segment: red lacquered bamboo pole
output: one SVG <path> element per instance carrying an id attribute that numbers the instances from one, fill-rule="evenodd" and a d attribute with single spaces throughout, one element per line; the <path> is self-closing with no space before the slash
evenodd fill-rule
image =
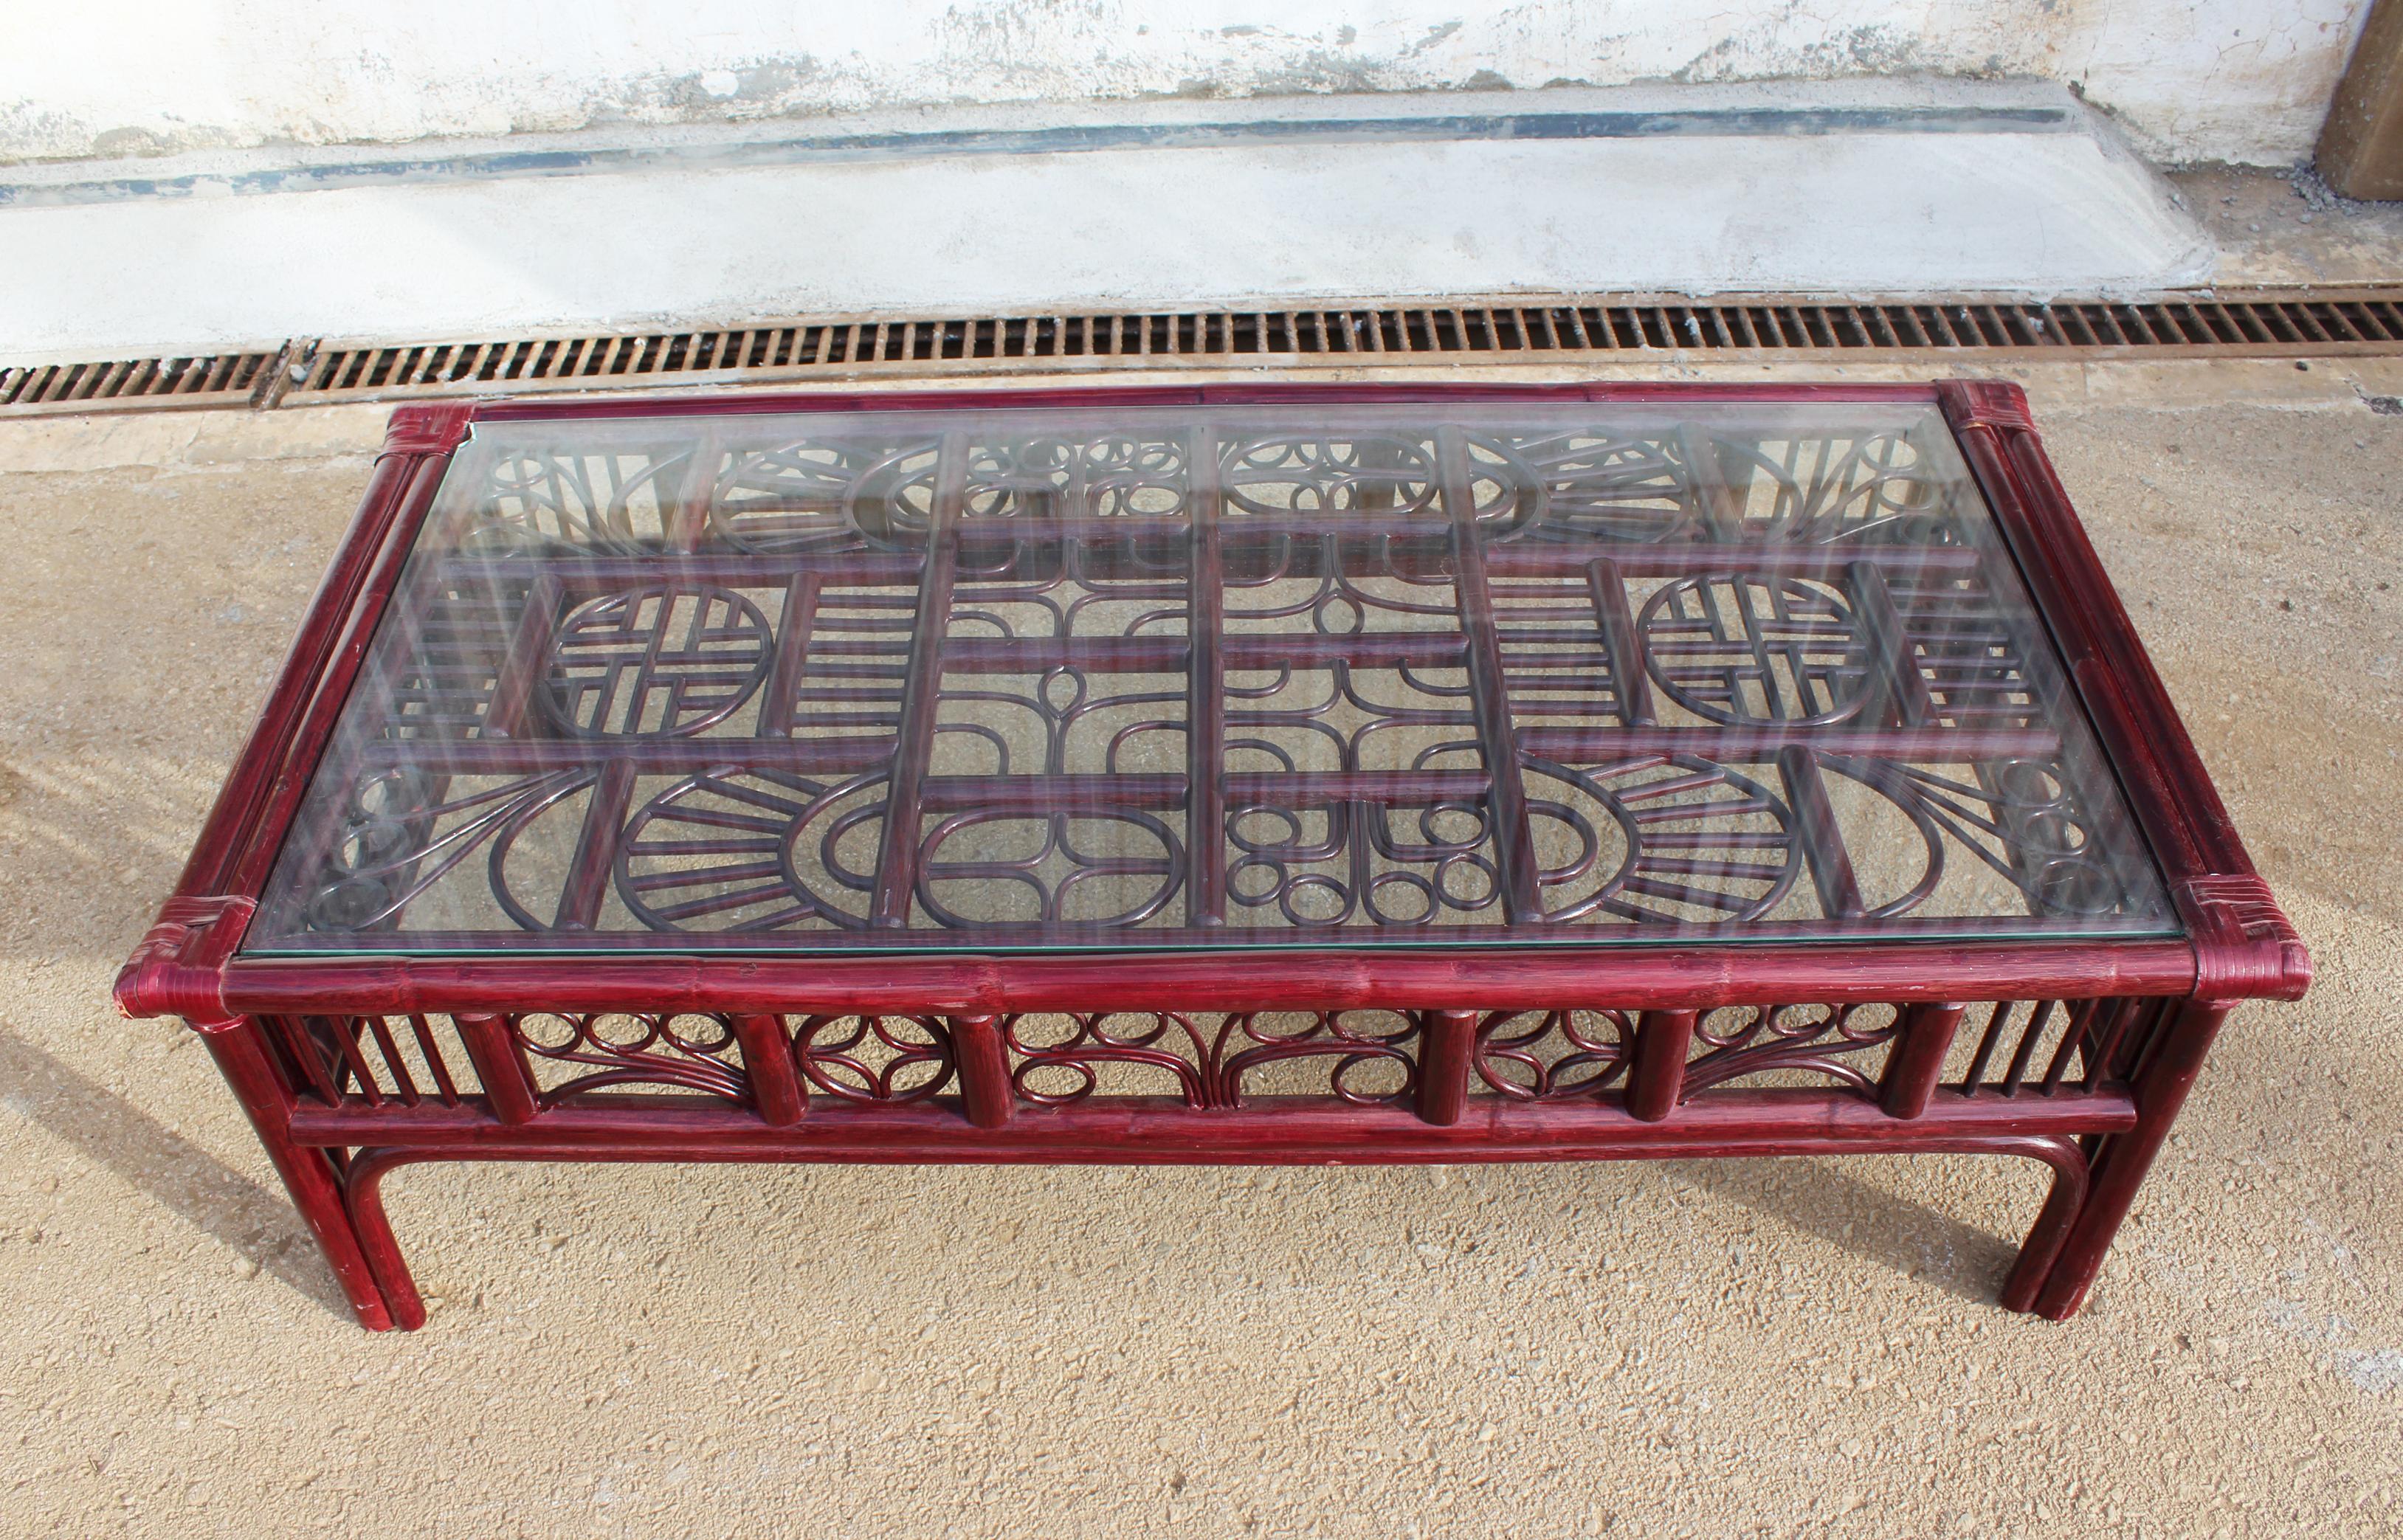
<path id="1" fill-rule="evenodd" d="M 478 731 L 479 739 L 512 739 L 541 734 L 542 725 L 534 715 L 535 692 L 542 687 L 544 671 L 563 596 L 563 585 L 558 576 L 545 576 L 532 584 L 509 648 L 495 677 L 493 689 Z"/>
<path id="2" fill-rule="evenodd" d="M 354 1159 L 344 1186 L 347 1210 L 362 1251 L 389 1305 L 392 1325 L 402 1331 L 414 1331 L 425 1325 L 426 1311 L 393 1231 L 382 1199 L 381 1181 L 389 1169 L 382 1151 L 363 1148 Z"/>
<path id="3" fill-rule="evenodd" d="M 718 464 L 723 455 L 727 435 L 720 429 L 704 433 L 672 486 L 659 486 L 655 490 L 666 513 L 664 520 L 667 548 L 681 556 L 698 550 L 707 538 L 716 493 Z"/>
<path id="4" fill-rule="evenodd" d="M 2060 736 L 2049 728 L 1806 728 L 1765 724 L 1737 728 L 1677 727 L 1589 728 L 1567 726 L 1525 726 L 1517 731 L 1521 746 L 1531 754 L 1570 761 L 1588 756 L 1610 760 L 1649 754 L 1693 754 L 1725 762 L 1768 761 L 1788 746 L 1805 745 L 1823 755 L 1865 756 L 1919 763 L 1967 763 L 1996 758 L 2048 757 L 2060 753 Z"/>
<path id="5" fill-rule="evenodd" d="M 377 630 L 384 606 L 401 578 L 420 520 L 430 510 L 451 459 L 446 452 L 407 459 L 411 473 L 394 492 L 398 501 L 362 580 L 337 616 L 338 627 L 316 658 L 313 692 L 289 676 L 277 681 L 278 700 L 289 689 L 294 710 L 272 737 L 268 734 L 266 717 L 254 745 L 267 744 L 269 751 L 255 757 L 247 749 L 232 780 L 261 772 L 267 777 L 252 801 L 246 843 L 229 855 L 211 885 L 221 891 L 255 895 L 279 852 L 271 834 L 285 830 L 309 784 L 306 774 L 283 772 L 288 765 L 311 765 L 330 735 Z M 463 409 L 422 409 L 428 417 Z M 315 638 L 303 641 L 315 653 Z"/>
<path id="6" fill-rule="evenodd" d="M 792 1048 L 780 1016 L 738 1013 L 730 1020 L 738 1040 L 757 1112 L 771 1127 L 788 1127 L 800 1121 L 808 1108 L 807 1089 L 796 1070 Z"/>
<path id="7" fill-rule="evenodd" d="M 532 1121 L 539 1111 L 538 1092 L 504 1018 L 490 1014 L 454 1014 L 453 1023 L 473 1064 L 493 1116 L 505 1124 L 521 1125 Z"/>
<path id="8" fill-rule="evenodd" d="M 1621 565 L 1614 560 L 1599 557 L 1587 565 L 1588 577 L 1607 657 L 1612 686 L 1623 726 L 1632 727 L 1649 725 L 1655 720 L 1645 656 L 1627 596 Z"/>
<path id="9" fill-rule="evenodd" d="M 1979 559 L 1974 549 L 1936 547 L 1743 548 L 1703 546 L 1631 548 L 1609 557 L 1624 578 L 1701 576 L 1736 572 L 1757 576 L 1841 581 L 1857 565 L 1868 564 L 1888 573 L 1952 576 L 1973 574 Z M 779 588 L 805 569 L 827 586 L 877 588 L 912 585 L 920 576 L 921 558 L 901 553 L 810 553 L 803 555 L 693 554 L 675 557 L 675 575 L 685 581 L 742 589 Z M 1439 537 L 1449 532 L 1447 517 L 1389 510 L 1364 517 L 1342 510 L 1315 510 L 1299 519 L 1247 513 L 1234 529 L 1222 528 L 1222 552 L 1229 557 L 1300 557 L 1294 545 L 1350 534 L 1379 538 Z M 656 558 L 579 554 L 572 558 L 517 555 L 443 559 L 429 575 L 434 584 L 556 575 L 580 593 L 657 579 L 661 570 Z M 1490 576 L 1574 578 L 1589 570 L 1590 558 L 1577 548 L 1505 545 L 1485 553 Z M 1045 540 L 1122 541 L 1146 528 L 1168 534 L 1174 521 L 1118 515 L 1083 520 L 1042 521 Z M 980 557 L 1028 540 L 1029 531 L 1008 520 L 960 531 L 963 550 Z M 1354 635 L 1348 641 L 1375 645 L 1379 638 Z M 1321 637 L 1315 645 L 1347 641 L 1346 637 Z"/>
<path id="10" fill-rule="evenodd" d="M 1798 827 L 1823 913 L 1833 918 L 1858 918 L 1863 912 L 1863 902 L 1840 825 L 1827 794 L 1814 753 L 1797 744 L 1779 751 L 1776 764 L 1798 818 Z"/>
<path id="11" fill-rule="evenodd" d="M 763 687 L 758 722 L 759 737 L 771 739 L 783 739 L 792 731 L 798 705 L 798 693 L 806 669 L 809 637 L 814 624 L 822 576 L 813 571 L 791 576 L 782 613 L 774 659 Z"/>
<path id="12" fill-rule="evenodd" d="M 1725 762 L 1771 761 L 1782 748 L 1803 742 L 1822 755 L 1867 756 L 1910 762 L 1966 764 L 1999 758 L 2047 757 L 2059 753 L 2059 736 L 2041 729 L 1775 729 L 1687 728 L 1604 728 L 1531 726 L 1516 729 L 1518 745 L 1529 755 L 1569 762 L 1589 758 L 1609 761 L 1649 755 L 1690 754 Z M 888 741 L 759 738 L 626 740 L 611 743 L 607 752 L 646 774 L 680 776 L 714 769 L 774 769 L 803 774 L 844 775 L 875 767 L 891 752 Z M 442 775 L 512 774 L 590 768 L 596 751 L 584 741 L 390 740 L 359 747 L 361 770 L 408 763 Z M 1357 776 L 1342 784 L 1370 788 L 1374 795 L 1445 797 L 1483 795 L 1489 783 L 1483 770 L 1236 772 L 1224 777 L 1229 796 L 1276 795 L 1287 785 L 1324 790 L 1320 776 Z M 959 795 L 946 780 L 992 786 L 992 777 L 927 778 L 924 796 Z M 1170 776 L 1177 791 L 1162 807 L 1182 801 L 1185 777 Z M 1146 784 L 1142 776 L 1118 776 L 1111 784 Z"/>
<path id="13" fill-rule="evenodd" d="M 2016 1311 L 2027 1311 L 2035 1292 L 2057 1261 L 2063 1243 L 2089 1195 L 2091 1172 L 2085 1162 L 2079 1143 L 2067 1138 L 2040 1141 L 2060 1149 L 2060 1157 L 2050 1162 L 2055 1174 L 2044 1205 L 1998 1295 L 1998 1305 Z"/>
<path id="14" fill-rule="evenodd" d="M 2164 1143 L 2232 1002 L 2194 1000 L 2187 1002 L 2164 1029 L 2165 1037 L 2132 1088 L 2140 1121 L 2133 1131 L 2108 1138 L 2098 1152 L 2091 1188 L 2039 1291 L 2031 1279 L 2019 1295 L 2004 1299 L 2007 1308 L 2033 1311 L 2049 1319 L 2066 1319 L 2081 1306 L 2140 1187 Z"/>
<path id="15" fill-rule="evenodd" d="M 1502 904 L 1509 924 L 1539 923 L 1542 913 L 1537 870 L 1493 601 L 1475 515 L 1473 480 L 1464 436 L 1457 427 L 1438 430 L 1437 440 L 1443 499 L 1451 518 L 1455 590 L 1461 626 L 1467 642 L 1466 661 L 1480 751 L 1492 782 L 1488 801 Z"/>
<path id="16" fill-rule="evenodd" d="M 1883 689 L 1895 702 L 1896 719 L 1905 727 L 1916 727 L 1936 720 L 1936 710 L 1929 688 L 1882 571 L 1875 562 L 1854 562 L 1849 572 L 1855 610 L 1866 631 L 1882 676 Z"/>
<path id="17" fill-rule="evenodd" d="M 1471 1054 L 1479 1017 L 1476 1011 L 1438 1010 L 1422 1013 L 1416 1111 L 1426 1123 L 1447 1126 L 1459 1122 L 1465 1106 Z"/>
<path id="18" fill-rule="evenodd" d="M 919 868 L 922 817 L 921 792 L 932 757 L 940 697 L 943 647 L 957 567 L 957 525 L 965 497 L 968 452 L 967 435 L 956 430 L 944 436 L 939 452 L 924 570 L 921 578 L 870 910 L 873 925 L 894 928 L 908 926 Z"/>
<path id="19" fill-rule="evenodd" d="M 890 742 L 868 739 L 846 740 L 710 738 L 702 739 L 619 739 L 607 745 L 606 754 L 633 767 L 639 774 L 682 776 L 707 770 L 772 769 L 802 775 L 846 775 L 880 766 L 890 753 Z M 432 773 L 456 775 L 525 774 L 590 768 L 597 753 L 590 742 L 521 740 L 399 740 L 361 745 L 355 754 L 363 773 L 392 765 L 415 765 Z"/>
<path id="20" fill-rule="evenodd" d="M 418 463 L 413 457 L 388 453 L 379 457 L 370 483 L 329 568 L 312 599 L 289 654 L 271 686 L 244 748 L 215 798 L 174 893 L 187 896 L 214 893 L 222 887 L 223 868 L 236 854 L 296 723 L 305 712 L 311 686 L 337 643 L 352 605 L 396 518 Z"/>
<path id="21" fill-rule="evenodd" d="M 1700 1013 L 1689 1010 L 1646 1010 L 1639 1018 L 1636 1047 L 1629 1078 L 1625 1104 L 1630 1115 L 1645 1122 L 1664 1121 L 1675 1107 L 1681 1092 L 1685 1067 Z"/>
<path id="22" fill-rule="evenodd" d="M 1181 1095 L 1089 1098 L 1066 1106 L 1021 1109 L 1003 1130 L 977 1128 L 946 1101 L 869 1103 L 826 1099 L 798 1126 L 772 1130 L 746 1109 L 690 1097 L 618 1101 L 596 1096 L 547 1113 L 533 1129 L 503 1127 L 472 1105 L 331 1109 L 302 1103 L 292 1118 L 295 1142 L 337 1146 L 387 1145 L 426 1153 L 501 1149 L 569 1156 L 600 1146 L 659 1160 L 825 1159 L 987 1163 L 1053 1159 L 1145 1164 L 1395 1163 L 1589 1159 L 1788 1151 L 1909 1153 L 2006 1137 L 2077 1137 L 2130 1131 L 2137 1116 L 2124 1093 L 2049 1100 L 1940 1099 L 1921 1122 L 1897 1122 L 1867 1100 L 1844 1092 L 1790 1087 L 1757 1090 L 1718 1089 L 1682 1104 L 1677 1117 L 1659 1123 L 1633 1119 L 1615 1098 L 1585 1096 L 1527 1104 L 1498 1096 L 1474 1098 L 1456 1125 L 1429 1125 L 1410 1106 L 1349 1103 L 1335 1096 L 1266 1096 L 1198 1113 Z"/>
<path id="23" fill-rule="evenodd" d="M 1891 1117 L 1909 1120 L 1924 1114 L 1966 1007 L 1958 1004 L 1924 1003 L 1904 1007 L 1896 1038 L 1880 1084 L 1881 1107 Z"/>
<path id="24" fill-rule="evenodd" d="M 1734 489 L 1728 483 L 1708 429 L 1689 423 L 1681 425 L 1676 432 L 1681 453 L 1693 482 L 1700 513 L 1716 543 L 1723 545 L 1738 542 L 1743 534 L 1743 505 Z"/>
<path id="25" fill-rule="evenodd" d="M 554 920 L 555 929 L 588 931 L 596 923 L 605 900 L 619 838 L 636 780 L 635 766 L 624 759 L 613 759 L 604 767 L 592 790 Z"/>
<path id="26" fill-rule="evenodd" d="M 920 807 L 925 812 L 998 810 L 1073 812 L 1093 807 L 1174 809 L 1187 805 L 1188 779 L 1178 774 L 1105 773 L 1063 773 L 1024 778 L 1024 785 L 977 776 L 929 777 L 920 784 Z M 1243 801 L 1262 801 L 1284 806 L 1313 807 L 1356 799 L 1473 798 L 1483 795 L 1491 783 L 1482 771 L 1296 771 L 1240 772 L 1221 777 L 1223 793 Z"/>
<path id="27" fill-rule="evenodd" d="M 256 1014 L 613 1010 L 639 999 L 649 1009 L 926 1013 L 1153 1009 L 1172 998 L 1185 1010 L 1442 1009 L 1474 998 L 1485 1008 L 1549 1009 L 1595 997 L 1604 978 L 1613 1000 L 1639 1009 L 1706 1009 L 1773 1000 L 1855 1003 L 2007 998 L 2022 990 L 2055 998 L 2168 994 L 2194 984 L 2194 950 L 2186 940 L 1996 942 L 1964 934 L 1950 940 L 1882 941 L 1856 931 L 1844 947 L 1812 942 L 1724 947 L 1698 966 L 1695 945 L 1435 952 L 1421 949 L 1279 951 L 1271 958 L 1162 953 L 1058 955 L 991 952 L 993 933 L 963 935 L 949 953 L 914 949 L 905 971 L 886 955 L 750 956 L 729 970 L 709 950 L 721 937 L 695 933 L 677 937 L 689 952 L 661 957 L 654 936 L 578 937 L 590 950 L 576 957 L 236 957 L 225 966 L 220 999 L 229 1009 Z M 477 936 L 418 933 L 418 946 L 473 945 Z M 1164 946 L 1182 936 L 1165 929 L 1146 935 Z"/>
<path id="28" fill-rule="evenodd" d="M 1021 673 L 1067 667 L 1089 673 L 1172 673 L 1186 670 L 1191 648 L 1188 636 L 1138 636 L 1025 637 L 947 636 L 943 649 L 944 669 L 951 673 Z M 1459 636 L 1443 632 L 1325 634 L 1238 633 L 1215 639 L 1224 666 L 1243 670 L 1324 666 L 1341 661 L 1362 668 L 1458 666 L 1465 648 Z M 795 613 L 795 592 L 808 597 L 808 606 L 799 611 L 799 626 L 785 626 L 780 636 L 794 636 L 797 653 L 805 645 L 822 575 L 811 574 L 789 580 L 785 613 Z M 536 669 L 549 635 L 547 627 L 532 626 Z M 832 650 L 829 661 L 858 657 L 858 642 Z M 896 644 L 886 656 L 898 659 L 907 649 Z M 1218 605 L 1204 605 L 1203 618 L 1219 612 Z M 797 656 L 789 661 L 795 678 L 802 659 Z M 775 667 L 789 666 L 780 655 Z"/>
<path id="29" fill-rule="evenodd" d="M 804 569 L 826 584 L 871 587 L 906 586 L 915 581 L 923 558 L 910 554 L 879 551 L 854 554 L 763 555 L 719 553 L 678 553 L 673 570 L 681 580 L 729 588 L 757 589 L 784 586 Z M 435 584 L 532 577 L 548 573 L 573 580 L 580 588 L 606 589 L 656 580 L 663 571 L 659 556 L 581 552 L 566 557 L 525 554 L 447 555 L 435 562 L 429 575 Z"/>
<path id="30" fill-rule="evenodd" d="M 998 1128 L 1010 1121 L 1016 1102 L 998 1016 L 979 1015 L 952 1017 L 949 1022 L 962 1093 L 969 1121 L 979 1128 Z"/>
<path id="31" fill-rule="evenodd" d="M 1224 573 L 1220 543 L 1220 494 L 1216 436 L 1208 426 L 1197 426 L 1188 443 L 1190 584 L 1187 625 L 1188 644 L 1187 842 L 1190 871 L 1187 899 L 1188 923 L 1201 927 L 1224 924 L 1226 894 L 1224 756 L 1225 714 L 1223 672 Z"/>
<path id="32" fill-rule="evenodd" d="M 298 1210 L 314 1236 L 361 1325 L 371 1330 L 391 1330 L 396 1324 L 351 1221 L 340 1179 L 324 1150 L 294 1144 L 287 1128 L 294 1105 L 267 1057 L 257 1022 L 244 1018 L 220 1022 L 193 1025 L 243 1106 Z"/>

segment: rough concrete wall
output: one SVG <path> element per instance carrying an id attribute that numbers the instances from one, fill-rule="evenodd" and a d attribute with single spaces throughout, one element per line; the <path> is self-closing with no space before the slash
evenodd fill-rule
<path id="1" fill-rule="evenodd" d="M 2307 156 L 2368 0 L 1526 0 L 1510 6 L 1446 0 L 414 0 L 403 6 L 357 0 L 82 0 L 71 6 L 12 6 L 0 14 L 0 160 L 154 154 L 213 146 L 388 141 L 636 124 L 716 122 L 946 103 L 1543 86 L 1553 82 L 1721 81 L 1898 74 L 2043 76 L 2073 83 L 2158 158 L 2283 163 Z"/>

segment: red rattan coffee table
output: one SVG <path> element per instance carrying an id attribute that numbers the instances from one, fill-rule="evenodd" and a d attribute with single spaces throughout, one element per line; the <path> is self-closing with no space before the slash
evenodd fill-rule
<path id="1" fill-rule="evenodd" d="M 1396 1162 L 1939 1151 L 2029 1157 L 2055 1178 L 2001 1300 L 2058 1318 L 2077 1309 L 2230 1004 L 2302 993 L 2310 961 L 2253 869 L 2041 451 L 2016 387 L 1242 387 L 496 405 L 402 409 L 365 503 L 176 891 L 117 986 L 129 1013 L 182 1015 L 210 1046 L 366 1325 L 415 1327 L 424 1316 L 379 1198 L 386 1172 L 416 1160 Z"/>

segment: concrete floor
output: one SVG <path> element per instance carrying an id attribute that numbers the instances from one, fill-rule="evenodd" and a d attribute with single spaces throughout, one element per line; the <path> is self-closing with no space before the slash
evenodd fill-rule
<path id="1" fill-rule="evenodd" d="M 2032 1166 L 1941 1158 L 1405 1171 L 416 1168 L 391 1184 L 396 1224 L 438 1307 L 424 1333 L 372 1338 L 355 1329 L 209 1061 L 179 1025 L 117 1020 L 107 983 L 165 890 L 367 475 L 380 409 L 0 423 L 0 516 L 17 542 L 0 580 L 0 1533 L 31 1534 L 810 1535 L 2358 1535 L 2396 1533 L 2403 1492 L 2403 420 L 2368 403 L 2403 394 L 2403 364 L 2054 367 L 2024 376 L 2059 465 L 2263 867 L 2318 956 L 2320 984 L 2304 1006 L 2249 1006 L 2234 1020 L 2086 1313 L 2063 1325 L 2000 1313 L 1991 1297 L 2040 1194 Z"/>
<path id="2" fill-rule="evenodd" d="M 2391 284 L 2403 270 L 2403 201 L 2365 202 L 2337 198 L 2312 173 L 2208 165 L 2167 173 L 2168 181 L 2217 251 L 2212 279 L 2218 285 Z"/>

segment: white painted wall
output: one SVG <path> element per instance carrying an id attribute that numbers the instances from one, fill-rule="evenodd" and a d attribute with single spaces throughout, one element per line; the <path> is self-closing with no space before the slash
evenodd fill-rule
<path id="1" fill-rule="evenodd" d="M 148 154 L 217 146 L 343 143 L 785 117 L 939 104 L 1590 84 L 1815 78 L 1902 74 L 2041 76 L 2073 84 L 2157 158 L 2283 163 L 2307 157 L 2368 0 L 73 0 L 0 4 L 0 160 Z"/>
<path id="2" fill-rule="evenodd" d="M 439 339 L 846 313 L 1012 315 L 1297 303 L 1348 297 L 1678 291 L 2115 293 L 2194 284 L 2208 277 L 2212 250 L 2148 170 L 2096 132 L 2058 85 L 1954 82 L 1922 93 L 1898 82 L 1551 90 L 1543 100 L 1560 110 L 1644 110 L 1678 97 L 1738 113 L 1790 99 L 1818 107 L 1924 94 L 1986 113 L 1985 123 L 1937 132 L 1698 132 L 1499 141 L 1382 137 L 619 171 L 579 175 L 450 178 L 257 195 L 129 198 L 0 210 L 0 356 L 127 356 L 274 344 L 291 336 Z M 1521 96 L 1432 93 L 1380 99 L 1379 111 L 1503 105 Z M 1158 120 L 1202 109 L 1156 104 L 1052 111 Z M 2011 109 L 2048 108 L 2069 119 L 2040 131 L 2015 124 Z M 955 115 L 1019 118 L 1034 109 L 988 106 Z"/>

